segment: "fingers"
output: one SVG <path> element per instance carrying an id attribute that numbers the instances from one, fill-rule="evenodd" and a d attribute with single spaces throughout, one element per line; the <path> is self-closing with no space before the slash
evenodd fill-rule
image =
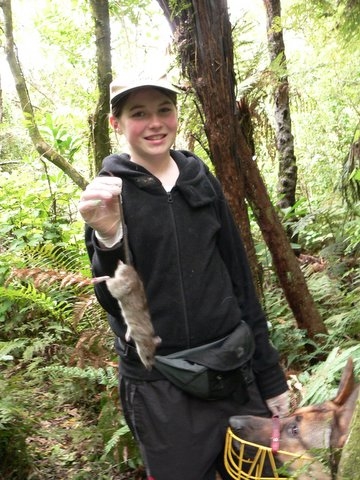
<path id="1" fill-rule="evenodd" d="M 107 199 L 120 195 L 122 188 L 122 180 L 117 177 L 96 177 L 91 183 L 90 182 L 81 196 L 81 200 L 87 200 L 99 198 L 100 199 Z"/>
<path id="2" fill-rule="evenodd" d="M 285 392 L 275 397 L 266 400 L 266 403 L 270 411 L 271 411 L 273 415 L 277 415 L 280 417 L 286 416 L 288 414 L 289 410 L 289 393 L 290 392 L 286 391 Z"/>
<path id="3" fill-rule="evenodd" d="M 102 177 L 96 177 L 88 186 L 92 185 L 96 186 L 100 186 L 103 188 L 115 191 L 118 195 L 119 194 L 121 193 L 122 185 L 122 179 L 118 177 L 104 176 L 100 176 Z"/>
<path id="4" fill-rule="evenodd" d="M 121 194 L 122 186 L 122 180 L 117 177 L 97 177 L 90 183 L 89 183 L 84 192 L 82 192 L 78 206 L 80 213 L 83 213 L 103 205 Z"/>

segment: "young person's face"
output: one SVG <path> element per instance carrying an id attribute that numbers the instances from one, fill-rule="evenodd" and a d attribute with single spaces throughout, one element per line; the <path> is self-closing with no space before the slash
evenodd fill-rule
<path id="1" fill-rule="evenodd" d="M 136 91 L 129 95 L 118 119 L 111 118 L 112 125 L 118 128 L 120 132 L 124 134 L 128 142 L 131 152 L 132 161 L 150 161 L 169 155 L 169 151 L 174 143 L 178 126 L 177 117 L 177 111 L 176 107 L 169 97 L 157 89 L 149 87 Z"/>

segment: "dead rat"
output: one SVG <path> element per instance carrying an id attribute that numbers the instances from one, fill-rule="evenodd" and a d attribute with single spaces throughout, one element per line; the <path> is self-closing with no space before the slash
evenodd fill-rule
<path id="1" fill-rule="evenodd" d="M 145 367 L 150 370 L 154 363 L 155 350 L 161 341 L 160 337 L 156 336 L 152 324 L 143 283 L 136 271 L 132 266 L 119 261 L 117 269 L 115 270 L 114 277 L 100 277 L 92 279 L 95 284 L 104 280 L 112 296 L 118 300 L 127 328 L 125 337 L 126 341 L 133 340 L 138 354 Z"/>

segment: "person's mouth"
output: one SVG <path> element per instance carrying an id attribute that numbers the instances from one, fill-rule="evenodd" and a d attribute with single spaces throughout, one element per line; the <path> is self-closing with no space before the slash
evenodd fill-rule
<path id="1" fill-rule="evenodd" d="M 166 134 L 155 134 L 157 135 L 153 135 L 145 137 L 146 140 L 154 142 L 163 140 L 166 136 Z"/>

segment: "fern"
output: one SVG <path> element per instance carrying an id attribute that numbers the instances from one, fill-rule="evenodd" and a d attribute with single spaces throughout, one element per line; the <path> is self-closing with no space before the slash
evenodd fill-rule
<path id="1" fill-rule="evenodd" d="M 335 398 L 342 372 L 349 357 L 353 357 L 355 376 L 360 376 L 360 345 L 358 344 L 349 348 L 341 350 L 338 346 L 332 350 L 328 356 L 325 362 L 315 367 L 309 372 L 304 373 L 299 376 L 299 380 L 305 385 L 305 393 L 302 400 L 301 405 L 320 403 L 331 398 Z"/>
<path id="2" fill-rule="evenodd" d="M 130 430 L 128 426 L 124 425 L 114 432 L 112 436 L 109 441 L 105 444 L 104 452 L 101 459 L 104 460 L 107 455 L 118 446 L 120 440 L 126 435 L 130 434 Z"/>
<path id="3" fill-rule="evenodd" d="M 134 468 L 142 464 L 142 462 L 137 445 L 128 426 L 122 417 L 117 406 L 113 403 L 108 401 L 104 404 L 99 418 L 98 427 L 103 436 L 104 446 L 103 452 L 101 460 L 115 461 L 120 466 L 123 464 L 132 468 Z"/>
<path id="4" fill-rule="evenodd" d="M 35 423 L 33 419 L 29 417 L 28 410 L 23 393 L 23 388 L 20 388 L 19 382 L 24 379 L 15 376 L 5 380 L 0 378 L 0 460 L 0 476 L 5 475 L 1 478 L 27 478 L 27 474 L 30 462 L 28 457 L 26 439 L 31 433 L 35 427 Z"/>
<path id="5" fill-rule="evenodd" d="M 118 383 L 117 369 L 112 367 L 102 368 L 97 368 L 89 367 L 85 368 L 73 367 L 69 367 L 58 365 L 51 365 L 42 369 L 42 371 L 48 373 L 54 377 L 60 377 L 64 379 L 76 380 L 77 379 L 82 379 L 86 380 L 90 383 L 102 385 L 108 388 L 112 388 L 117 387 Z"/>
<path id="6" fill-rule="evenodd" d="M 17 339 L 7 342 L 0 342 L 0 361 L 8 356 L 9 354 L 14 352 L 14 350 L 22 350 L 27 344 L 29 340 L 27 339 Z"/>
<path id="7" fill-rule="evenodd" d="M 79 328 L 80 331 L 88 327 L 95 328 L 99 322 L 103 323 L 106 322 L 106 317 L 104 312 L 96 299 L 90 278 L 80 273 L 73 273 L 68 271 L 37 267 L 27 268 L 13 268 L 7 279 L 6 284 L 9 290 L 0 290 L 0 294 L 5 291 L 4 298 L 8 298 L 11 301 L 22 301 L 27 302 L 33 306 L 37 306 L 40 310 L 48 313 L 59 321 L 66 321 L 72 325 L 74 329 Z"/>
<path id="8" fill-rule="evenodd" d="M 55 318 L 59 320 L 65 317 L 69 307 L 68 303 L 64 301 L 58 302 L 49 296 L 44 292 L 37 290 L 35 286 L 31 284 L 23 286 L 21 285 L 17 288 L 8 288 L 0 286 L 0 296 L 4 299 L 10 300 L 12 303 L 16 303 L 20 305 L 28 305 L 41 311 L 49 313 Z"/>
<path id="9" fill-rule="evenodd" d="M 81 252 L 78 245 L 66 245 L 66 247 L 61 244 L 48 244 L 40 245 L 33 247 L 27 247 L 24 251 L 24 257 L 26 261 L 26 265 L 31 265 L 32 268 L 38 268 L 43 271 L 50 269 L 68 272 L 80 272 L 84 275 L 90 277 L 90 266 L 85 251 Z"/>

